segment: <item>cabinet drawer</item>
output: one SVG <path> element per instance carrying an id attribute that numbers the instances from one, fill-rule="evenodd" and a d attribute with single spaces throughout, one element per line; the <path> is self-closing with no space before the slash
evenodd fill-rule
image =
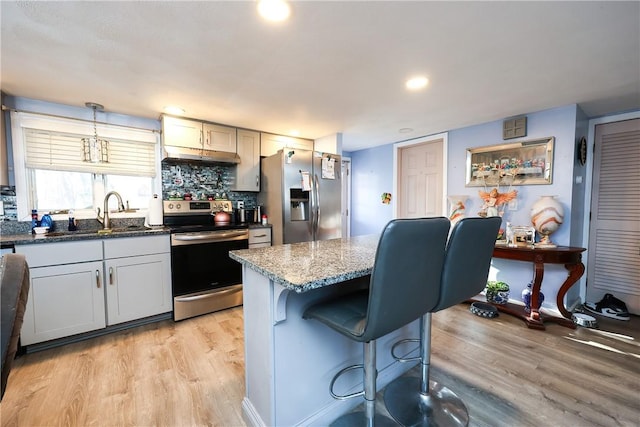
<path id="1" fill-rule="evenodd" d="M 66 264 L 102 260 L 103 256 L 101 240 L 90 240 L 88 241 L 82 241 L 20 245 L 16 245 L 15 249 L 16 253 L 24 254 L 30 268 L 45 266 Z"/>
<path id="2" fill-rule="evenodd" d="M 170 240 L 169 235 L 160 235 L 156 236 L 119 238 L 115 239 L 109 239 L 104 241 L 104 258 L 109 259 L 151 254 L 164 253 L 170 252 Z"/>
<path id="3" fill-rule="evenodd" d="M 265 243 L 261 243 L 249 244 L 249 249 L 261 248 L 266 247 L 270 247 L 272 243 L 268 242 L 263 242 Z"/>
<path id="4" fill-rule="evenodd" d="M 257 243 L 271 243 L 271 228 L 267 227 L 268 228 L 257 228 L 249 229 L 249 246 Z"/>

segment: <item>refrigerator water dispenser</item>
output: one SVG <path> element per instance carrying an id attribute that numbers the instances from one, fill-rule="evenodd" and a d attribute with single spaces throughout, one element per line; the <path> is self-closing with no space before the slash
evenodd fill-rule
<path id="1" fill-rule="evenodd" d="M 298 189 L 290 189 L 290 206 L 291 221 L 307 221 L 309 214 L 309 192 Z"/>

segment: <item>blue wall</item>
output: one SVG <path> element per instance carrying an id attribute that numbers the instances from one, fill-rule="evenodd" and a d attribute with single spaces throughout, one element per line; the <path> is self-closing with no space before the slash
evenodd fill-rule
<path id="1" fill-rule="evenodd" d="M 383 204 L 381 198 L 383 192 L 393 193 L 393 144 L 382 146 L 370 149 L 351 152 L 352 176 L 351 231 L 352 236 L 380 233 L 386 223 L 392 219 L 393 213 L 392 204 Z"/>
<path id="2" fill-rule="evenodd" d="M 449 131 L 448 136 L 447 194 L 468 195 L 466 216 L 476 216 L 482 204 L 477 192 L 483 188 L 465 186 L 466 149 L 522 140 L 538 139 L 551 136 L 555 137 L 552 185 L 513 186 L 518 192 L 518 209 L 513 211 L 506 210 L 504 220 L 516 225 L 530 225 L 530 208 L 543 195 L 555 195 L 565 209 L 565 222 L 552 237 L 553 241 L 561 245 L 579 244 L 571 235 L 571 231 L 582 228 L 581 211 L 574 213 L 576 206 L 571 204 L 575 193 L 579 201 L 584 201 L 584 188 L 580 185 L 574 185 L 574 175 L 576 139 L 586 135 L 585 115 L 575 104 L 527 114 L 527 137 L 506 141 L 502 139 L 502 120 Z M 381 204 L 380 196 L 382 192 L 393 192 L 393 143 L 380 147 L 352 152 L 352 235 L 379 233 L 393 215 L 392 206 Z M 530 263 L 494 259 L 489 279 L 505 281 L 511 285 L 511 297 L 519 300 L 521 292 L 533 277 L 533 269 Z M 547 265 L 542 290 L 549 295 L 542 307 L 555 308 L 555 294 L 566 277 L 566 271 L 563 266 Z M 578 172 L 585 175 L 582 167 Z M 576 132 L 583 132 L 578 137 Z"/>

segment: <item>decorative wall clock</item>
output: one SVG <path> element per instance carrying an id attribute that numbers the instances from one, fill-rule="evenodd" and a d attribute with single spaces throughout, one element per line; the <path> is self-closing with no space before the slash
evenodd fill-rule
<path id="1" fill-rule="evenodd" d="M 580 165 L 584 166 L 586 162 L 587 154 L 587 142 L 585 137 L 581 137 L 578 147 L 578 158 Z"/>

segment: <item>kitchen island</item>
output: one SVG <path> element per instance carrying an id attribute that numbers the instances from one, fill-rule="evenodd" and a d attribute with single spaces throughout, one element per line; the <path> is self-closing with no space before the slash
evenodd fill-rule
<path id="1" fill-rule="evenodd" d="M 243 414 L 250 425 L 261 426 L 324 426 L 363 402 L 362 398 L 335 400 L 329 395 L 329 385 L 333 376 L 342 368 L 363 362 L 363 345 L 347 338 L 313 320 L 304 320 L 301 315 L 308 306 L 320 300 L 346 293 L 362 286 L 363 280 L 353 280 L 369 275 L 372 270 L 379 236 L 360 236 L 349 238 L 273 246 L 266 248 L 232 251 L 229 256 L 243 264 L 245 352 L 245 397 L 242 403 Z M 390 348 L 398 339 L 418 336 L 420 324 L 416 321 L 377 340 L 378 387 L 380 388 L 412 367 L 411 363 L 400 364 L 391 357 Z M 336 391 L 339 395 L 362 389 L 362 370 L 356 370 L 340 378 L 336 385 Z"/>

